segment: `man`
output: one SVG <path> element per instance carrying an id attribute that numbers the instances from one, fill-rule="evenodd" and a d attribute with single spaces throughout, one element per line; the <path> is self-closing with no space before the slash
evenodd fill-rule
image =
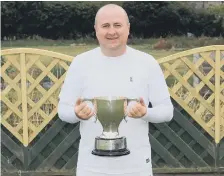
<path id="1" fill-rule="evenodd" d="M 148 136 L 148 122 L 157 123 L 171 121 L 173 114 L 173 108 L 167 86 L 161 69 L 158 63 L 152 56 L 132 48 L 126 45 L 129 33 L 130 26 L 127 14 L 119 5 L 109 4 L 104 6 L 97 12 L 95 20 L 95 28 L 96 34 L 100 47 L 79 55 L 72 62 L 66 76 L 60 95 L 60 99 L 58 109 L 59 117 L 64 121 L 71 123 L 80 122 L 80 131 L 81 137 L 79 149 L 79 154 L 77 166 L 77 176 L 105 176 L 109 175 L 124 176 L 152 176 L 151 153 L 151 148 Z M 92 105 L 81 100 L 82 97 L 87 98 L 92 98 L 99 96 L 113 96 L 132 97 L 140 98 L 140 102 L 133 102 L 128 105 L 128 112 L 127 121 L 122 121 L 119 127 L 119 134 L 127 138 L 127 144 L 130 154 L 118 157 L 104 157 L 91 154 L 94 147 L 95 137 L 99 136 L 102 132 L 102 127 L 98 121 L 95 122 L 94 109 Z M 150 101 L 153 108 L 146 107 Z"/>

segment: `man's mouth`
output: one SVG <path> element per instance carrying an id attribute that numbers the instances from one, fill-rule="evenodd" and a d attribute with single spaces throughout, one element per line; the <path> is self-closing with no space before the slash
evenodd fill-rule
<path id="1" fill-rule="evenodd" d="M 119 38 L 117 38 L 106 38 L 109 40 L 115 40 Z"/>

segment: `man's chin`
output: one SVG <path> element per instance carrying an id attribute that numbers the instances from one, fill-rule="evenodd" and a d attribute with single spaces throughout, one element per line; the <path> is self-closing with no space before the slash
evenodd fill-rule
<path id="1" fill-rule="evenodd" d="M 113 50 L 115 50 L 119 48 L 121 46 L 118 44 L 114 45 L 108 45 L 107 48 Z"/>

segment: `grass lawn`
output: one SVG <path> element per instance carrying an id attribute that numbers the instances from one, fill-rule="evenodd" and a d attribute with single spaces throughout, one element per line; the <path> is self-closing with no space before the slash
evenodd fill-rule
<path id="1" fill-rule="evenodd" d="M 4 44 L 1 49 L 4 50 L 4 49 L 15 48 L 24 48 L 22 47 L 31 48 L 35 48 L 48 50 L 65 54 L 73 56 L 75 56 L 79 54 L 97 47 L 99 45 L 90 45 L 72 46 L 35 46 L 22 46 L 14 47 L 16 46 L 10 47 L 4 47 Z M 181 51 L 171 50 L 152 50 L 151 47 L 146 44 L 142 45 L 128 45 L 134 48 L 145 52 L 150 54 L 156 58 L 157 59 L 170 55 Z"/>
<path id="2" fill-rule="evenodd" d="M 224 39 L 221 37 L 201 37 L 195 38 L 197 37 L 175 36 L 165 38 L 165 40 L 175 48 L 175 50 L 154 50 L 152 46 L 162 40 L 159 38 L 151 38 L 147 39 L 135 38 L 131 39 L 129 43 L 131 47 L 135 48 L 150 54 L 157 59 L 188 49 L 206 46 L 211 45 L 224 45 Z M 98 46 L 96 39 L 83 38 L 75 40 L 55 40 L 40 38 L 36 39 L 29 39 L 13 40 L 1 41 L 1 45 L 2 49 L 13 48 L 19 48 L 23 47 L 30 48 L 37 48 L 44 49 L 61 53 L 73 56 L 77 56 L 76 55 L 94 48 Z"/>

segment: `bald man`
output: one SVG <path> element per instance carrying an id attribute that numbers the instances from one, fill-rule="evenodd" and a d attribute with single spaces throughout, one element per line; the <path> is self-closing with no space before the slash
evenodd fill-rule
<path id="1" fill-rule="evenodd" d="M 75 123 L 80 122 L 80 132 L 81 138 L 79 146 L 79 152 L 76 176 L 152 176 L 151 151 L 151 147 L 148 136 L 148 122 L 155 123 L 167 122 L 171 120 L 173 116 L 173 107 L 163 73 L 157 61 L 150 55 L 127 46 L 127 42 L 130 26 L 127 14 L 123 8 L 117 5 L 109 4 L 99 9 L 96 15 L 94 28 L 95 28 L 97 38 L 100 46 L 94 49 L 76 56 L 69 68 L 59 96 L 60 99 L 58 107 L 58 113 L 61 120 L 70 123 Z M 133 97 L 140 99 L 139 102 L 132 102 L 128 104 L 128 111 L 126 121 L 123 120 L 120 124 L 119 129 L 120 136 L 125 136 L 127 140 L 127 146 L 131 154 L 117 157 L 97 156 L 91 153 L 94 148 L 95 138 L 102 133 L 102 125 L 96 120 L 93 104 L 81 101 L 81 97 L 93 98 L 102 96 Z M 153 107 L 147 107 L 150 101 Z"/>

